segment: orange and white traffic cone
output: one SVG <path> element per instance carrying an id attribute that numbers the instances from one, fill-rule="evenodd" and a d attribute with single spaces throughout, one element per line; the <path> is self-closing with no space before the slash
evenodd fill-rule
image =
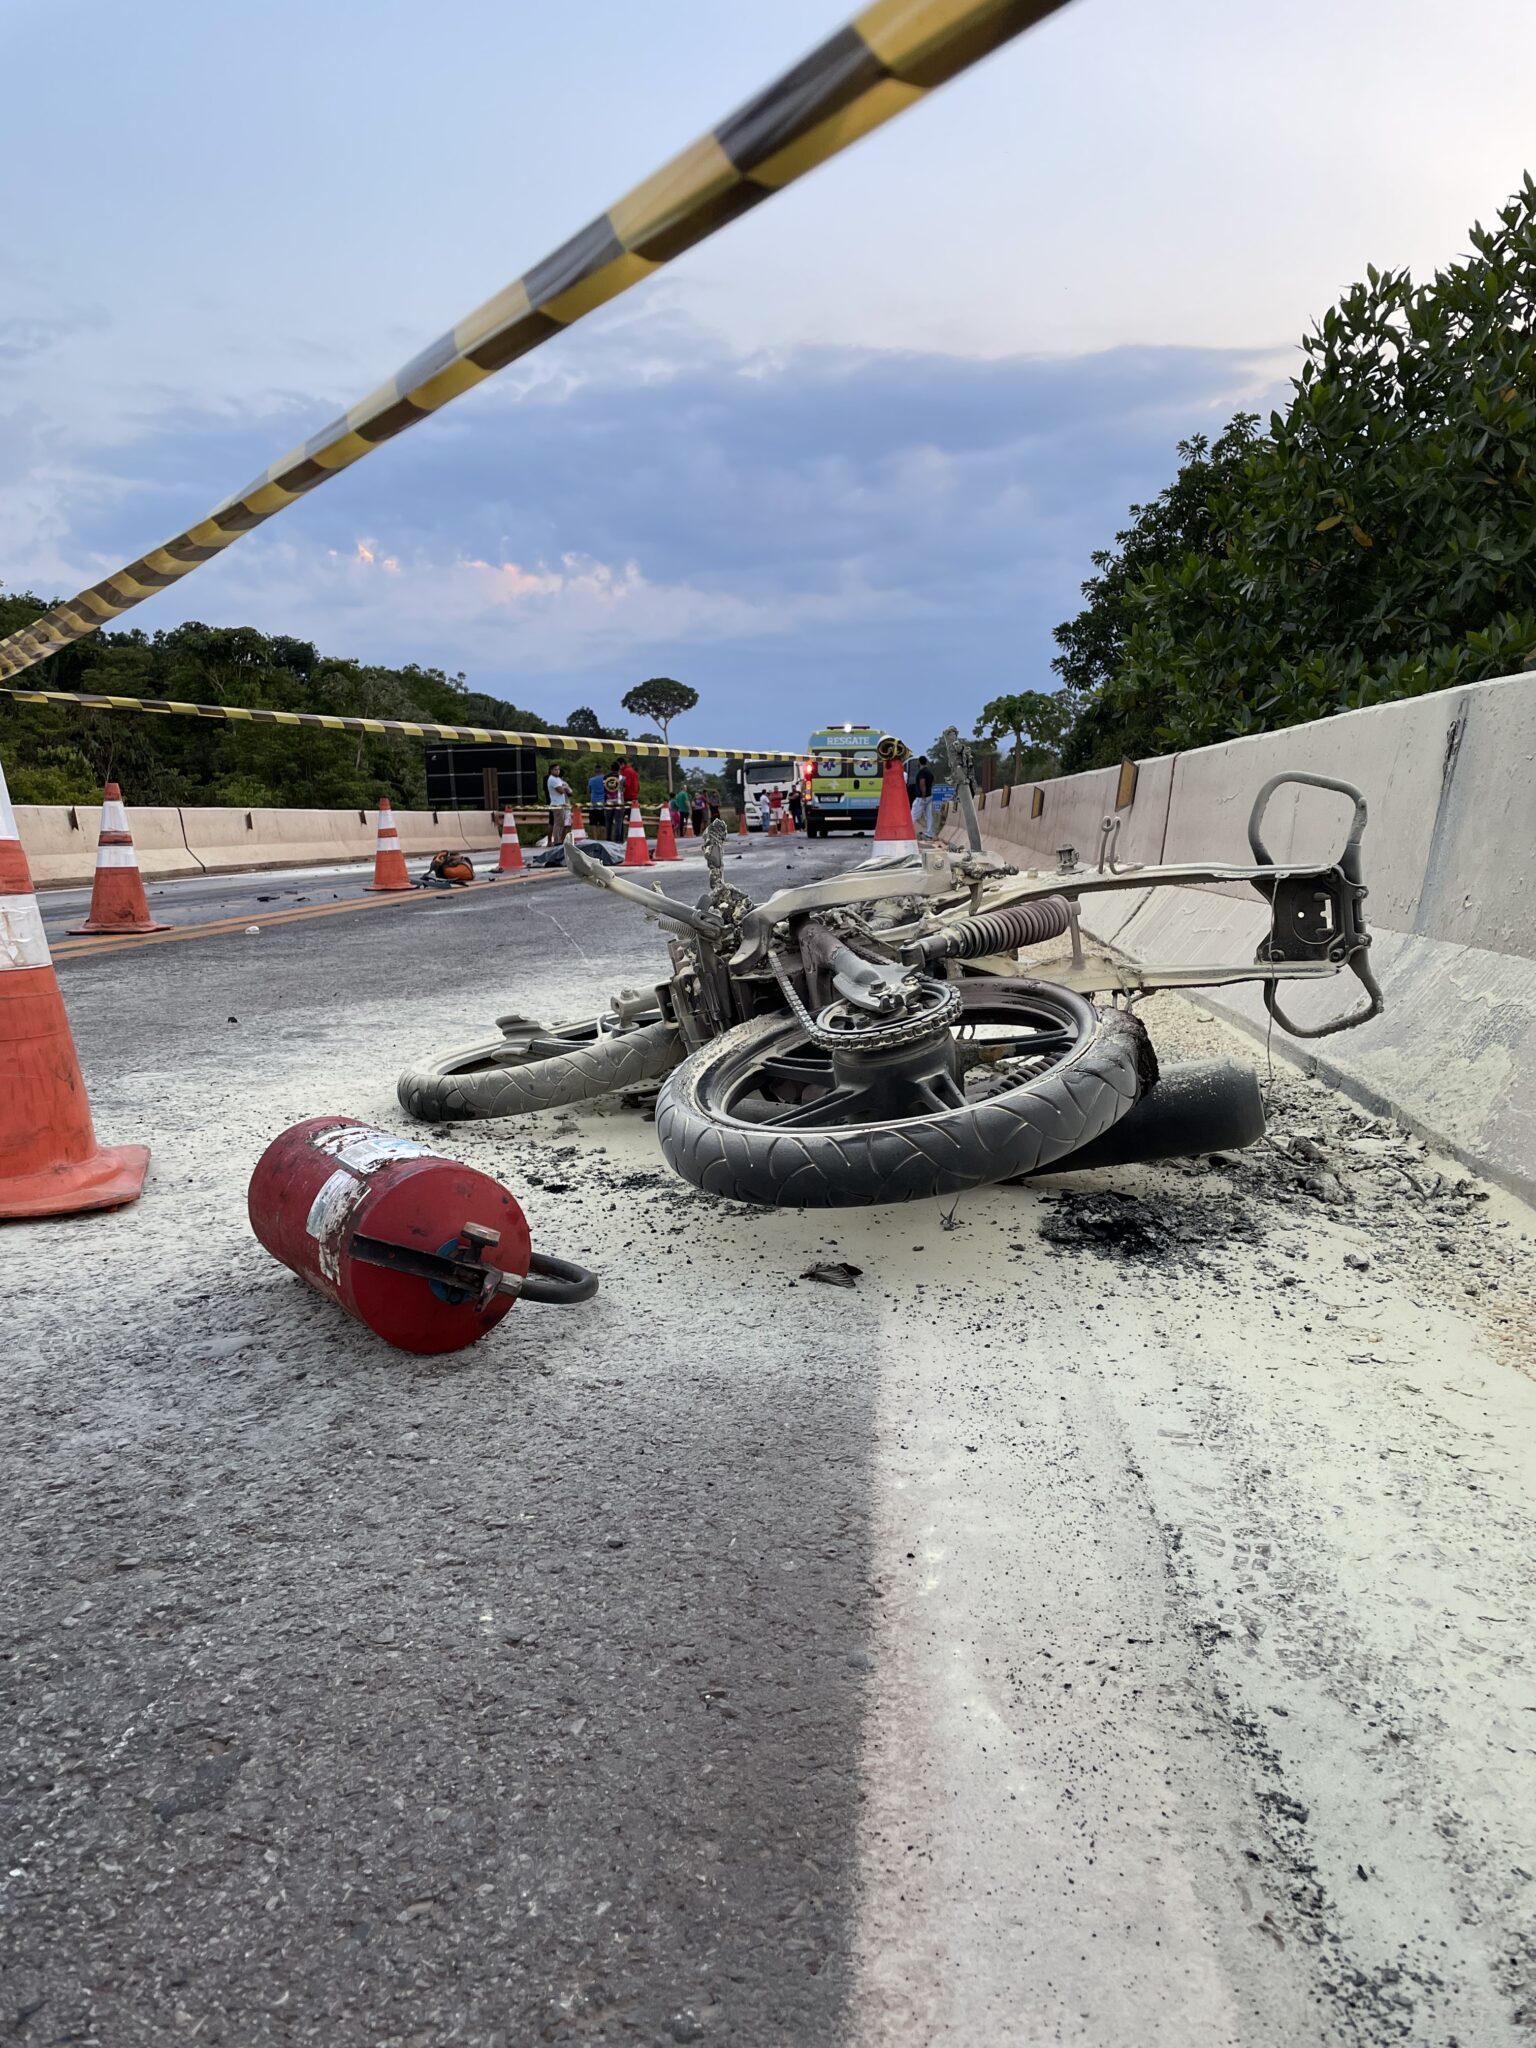
<path id="1" fill-rule="evenodd" d="M 110 781 L 104 785 L 101 818 L 91 901 L 87 920 L 82 926 L 70 928 L 72 935 L 150 933 L 172 929 L 170 925 L 152 919 L 118 783 Z"/>
<path id="2" fill-rule="evenodd" d="M 571 817 L 567 836 L 579 840 L 586 840 L 583 817 L 580 807 L 573 799 L 571 810 Z"/>
<path id="3" fill-rule="evenodd" d="M 145 1145 L 98 1148 L 81 1072 L 26 859 L 0 767 L 0 1219 L 20 1219 L 119 1207 L 139 1198 L 150 1155 Z"/>
<path id="4" fill-rule="evenodd" d="M 510 809 L 504 812 L 503 819 L 498 867 L 497 873 L 519 872 L 525 869 L 517 823 L 513 813 Z"/>
<path id="5" fill-rule="evenodd" d="M 738 836 L 744 839 L 749 838 L 749 830 L 747 822 L 745 807 L 745 799 L 742 805 L 738 810 Z"/>
<path id="6" fill-rule="evenodd" d="M 642 866 L 652 864 L 646 836 L 645 828 L 639 805 L 635 803 L 631 805 L 625 850 L 624 865 Z"/>
<path id="7" fill-rule="evenodd" d="M 665 803 L 659 809 L 653 860 L 657 862 L 680 861 L 676 843 L 671 806 Z"/>
<path id="8" fill-rule="evenodd" d="M 394 823 L 389 798 L 380 796 L 374 874 L 370 892 L 409 891 L 413 886 L 407 871 L 397 829 Z"/>
<path id="9" fill-rule="evenodd" d="M 907 790 L 905 771 L 901 761 L 891 760 L 884 764 L 872 856 L 877 859 L 906 858 L 917 862 L 920 858 Z"/>

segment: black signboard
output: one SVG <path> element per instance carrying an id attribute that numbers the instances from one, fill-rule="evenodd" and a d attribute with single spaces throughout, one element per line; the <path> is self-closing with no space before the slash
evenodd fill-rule
<path id="1" fill-rule="evenodd" d="M 470 744 L 426 748 L 427 805 L 436 810 L 500 810 L 516 807 L 535 807 L 542 803 L 535 748 L 506 745 Z"/>

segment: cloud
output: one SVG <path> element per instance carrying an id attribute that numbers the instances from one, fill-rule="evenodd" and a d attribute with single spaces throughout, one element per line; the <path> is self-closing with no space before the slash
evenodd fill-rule
<path id="1" fill-rule="evenodd" d="M 702 689 L 712 736 L 779 740 L 836 715 L 932 728 L 1004 688 L 1049 681 L 1050 627 L 1073 611 L 1092 548 L 1107 544 L 1131 503 L 1172 476 L 1175 442 L 1273 394 L 1284 360 L 1264 351 L 1126 348 L 1073 357 L 977 357 L 820 346 L 739 355 L 662 303 L 647 315 L 596 323 L 365 460 L 137 614 L 146 629 L 192 615 L 300 633 L 337 652 L 465 669 L 473 685 L 559 716 L 570 697 L 610 712 L 637 674 L 675 672 Z M 27 533 L 0 531 L 5 581 L 89 579 L 179 528 L 313 427 L 325 408 L 286 396 L 250 413 L 146 412 L 135 437 L 110 448 L 56 448 L 29 473 L 34 514 Z M 28 533 L 49 538 L 30 561 Z"/>

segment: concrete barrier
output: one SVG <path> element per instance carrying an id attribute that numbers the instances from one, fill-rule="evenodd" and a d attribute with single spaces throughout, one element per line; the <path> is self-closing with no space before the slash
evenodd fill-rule
<path id="1" fill-rule="evenodd" d="M 35 886 L 42 888 L 90 882 L 93 872 L 100 816 L 99 806 L 60 807 L 19 804 L 14 806 L 19 834 Z"/>
<path id="2" fill-rule="evenodd" d="M 455 814 L 445 812 L 444 817 L 456 817 L 463 835 L 463 843 L 467 850 L 482 852 L 498 850 L 500 843 L 500 830 L 496 814 L 486 811 L 463 811 Z"/>
<path id="3" fill-rule="evenodd" d="M 19 805 L 15 807 L 20 836 L 36 885 L 41 888 L 89 884 L 93 879 L 101 813 L 99 805 L 57 806 Z M 184 842 L 180 812 L 176 807 L 129 806 L 129 821 L 141 870 L 149 881 L 201 872 L 200 863 Z"/>
<path id="4" fill-rule="evenodd" d="M 376 811 L 217 807 L 150 807 L 129 805 L 129 818 L 142 871 L 151 880 L 204 872 L 221 873 L 372 861 L 376 849 Z M 18 806 L 18 827 L 36 885 L 42 888 L 87 885 L 93 877 L 100 806 Z M 394 811 L 403 851 L 410 857 L 424 857 L 446 847 L 486 853 L 499 847 L 499 828 L 492 812 L 417 811 Z"/>
<path id="5" fill-rule="evenodd" d="M 235 872 L 287 866 L 327 864 L 372 857 L 374 838 L 372 824 L 356 811 L 313 811 L 266 808 L 185 807 L 181 813 L 188 845 L 210 872 Z"/>
<path id="6" fill-rule="evenodd" d="M 1121 831 L 1116 861 L 1249 861 L 1246 823 L 1258 789 L 1274 774 L 1298 769 L 1351 782 L 1363 791 L 1370 811 L 1364 853 L 1374 969 L 1386 995 L 1386 1014 L 1365 1027 L 1313 1043 L 1274 1032 L 1274 1047 L 1376 1110 L 1395 1114 L 1442 1149 L 1536 1199 L 1536 677 L 1522 675 L 1361 711 L 1140 764 L 1135 798 Z M 1085 905 L 1085 927 L 1138 962 L 1194 965 L 1251 960 L 1268 914 L 1246 884 L 1222 888 L 1124 893 Z M 1054 867 L 1056 846 L 1071 842 L 1090 865 L 1099 845 L 1092 812 L 1115 790 L 1116 770 L 1045 782 L 1042 813 L 1030 818 L 1030 785 L 988 795 L 981 819 L 988 848 L 1018 865 Z M 1294 788 L 1277 793 L 1265 821 L 1265 843 L 1275 859 L 1326 859 L 1340 846 L 1350 807 L 1326 793 Z M 1281 1002 L 1302 1024 L 1314 1024 L 1355 1002 L 1359 984 L 1350 978 L 1281 993 Z M 1202 990 L 1199 1000 L 1258 1036 L 1271 1030 L 1256 986 Z"/>

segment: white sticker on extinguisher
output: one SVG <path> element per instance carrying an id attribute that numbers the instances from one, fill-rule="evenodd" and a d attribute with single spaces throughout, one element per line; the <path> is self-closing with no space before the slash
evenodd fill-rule
<path id="1" fill-rule="evenodd" d="M 327 1154 L 357 1173 L 366 1174 L 378 1166 L 393 1160 L 434 1156 L 429 1148 L 416 1141 L 363 1127 L 345 1126 L 316 1135 L 311 1141 L 315 1149 Z"/>
<path id="2" fill-rule="evenodd" d="M 339 1284 L 339 1256 L 340 1242 L 354 1208 L 367 1191 L 367 1183 L 345 1168 L 338 1168 L 320 1188 L 313 1200 L 306 1221 L 306 1230 L 316 1244 L 318 1260 L 322 1270 L 334 1284 Z"/>

